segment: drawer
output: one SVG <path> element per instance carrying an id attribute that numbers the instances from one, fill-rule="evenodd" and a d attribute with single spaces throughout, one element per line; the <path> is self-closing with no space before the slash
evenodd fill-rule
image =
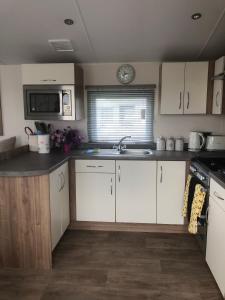
<path id="1" fill-rule="evenodd" d="M 225 189 L 214 180 L 212 179 L 210 179 L 210 195 L 218 204 L 225 212 Z"/>
<path id="2" fill-rule="evenodd" d="M 99 173 L 115 173 L 115 161 L 113 160 L 76 160 L 75 163 L 75 171 L 78 172 Z"/>

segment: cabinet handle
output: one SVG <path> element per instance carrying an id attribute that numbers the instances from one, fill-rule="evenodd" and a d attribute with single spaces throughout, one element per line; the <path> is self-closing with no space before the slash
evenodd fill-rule
<path id="1" fill-rule="evenodd" d="M 57 80 L 53 79 L 43 79 L 39 81 L 46 82 L 55 82 Z"/>
<path id="2" fill-rule="evenodd" d="M 160 177 L 160 183 L 162 183 L 163 179 L 163 167 L 161 165 L 160 167 L 161 172 Z"/>
<path id="3" fill-rule="evenodd" d="M 121 169 L 119 165 L 118 170 L 118 180 L 120 183 L 121 177 Z"/>
<path id="4" fill-rule="evenodd" d="M 96 166 L 94 165 L 86 165 L 87 168 L 96 168 Z"/>
<path id="5" fill-rule="evenodd" d="M 217 91 L 216 96 L 216 107 L 219 107 L 218 99 L 219 93 L 219 91 Z"/>
<path id="6" fill-rule="evenodd" d="M 101 168 L 105 166 L 99 165 L 98 164 L 98 168 Z"/>
<path id="7" fill-rule="evenodd" d="M 191 93 L 187 92 L 187 99 L 188 97 L 187 105 L 187 109 L 189 109 L 190 99 L 190 94 Z"/>
<path id="8" fill-rule="evenodd" d="M 111 177 L 111 181 L 110 190 L 112 196 L 113 188 L 113 186 L 112 183 L 113 185 L 112 181 L 113 181 Z"/>
<path id="9" fill-rule="evenodd" d="M 63 182 L 62 185 L 62 189 L 60 190 L 63 190 L 65 186 L 65 177 L 63 172 L 61 172 L 62 182 Z"/>
<path id="10" fill-rule="evenodd" d="M 60 173 L 59 175 L 58 173 L 58 177 L 60 184 L 59 182 L 58 191 L 59 193 L 62 189 L 62 173 Z"/>
<path id="11" fill-rule="evenodd" d="M 215 197 L 219 199 L 220 200 L 224 201 L 224 198 L 223 198 L 216 193 L 216 191 L 213 192 L 215 193 L 213 193 Z"/>
<path id="12" fill-rule="evenodd" d="M 180 92 L 180 96 L 179 109 L 181 109 L 182 101 L 182 92 Z"/>

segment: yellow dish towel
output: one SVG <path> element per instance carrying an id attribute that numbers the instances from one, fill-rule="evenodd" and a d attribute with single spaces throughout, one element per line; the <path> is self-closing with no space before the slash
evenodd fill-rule
<path id="1" fill-rule="evenodd" d="M 202 209 L 204 204 L 206 193 L 202 186 L 200 184 L 196 184 L 195 189 L 194 197 L 192 205 L 191 212 L 190 222 L 188 228 L 189 233 L 194 234 L 198 233 L 197 232 L 197 226 L 198 222 L 197 218 L 201 216 Z"/>
<path id="2" fill-rule="evenodd" d="M 185 189 L 184 194 L 184 204 L 182 212 L 182 216 L 185 217 L 187 216 L 188 200 L 189 190 L 190 182 L 192 178 L 192 175 L 189 174 L 187 178 Z"/>

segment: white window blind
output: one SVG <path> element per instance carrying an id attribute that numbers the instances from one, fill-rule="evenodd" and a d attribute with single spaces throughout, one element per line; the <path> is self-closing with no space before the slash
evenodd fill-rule
<path id="1" fill-rule="evenodd" d="M 132 135 L 131 143 L 147 143 L 153 141 L 153 128 L 154 106 L 154 87 L 149 87 L 147 88 L 138 88 L 112 89 L 108 88 L 88 89 L 87 93 L 88 109 L 88 130 L 89 142 L 118 142 L 121 137 L 128 135 Z"/>

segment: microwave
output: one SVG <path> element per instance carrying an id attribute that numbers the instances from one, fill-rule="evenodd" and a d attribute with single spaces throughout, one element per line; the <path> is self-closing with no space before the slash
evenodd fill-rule
<path id="1" fill-rule="evenodd" d="M 24 101 L 24 111 L 26 120 L 75 120 L 75 85 L 23 85 Z"/>

